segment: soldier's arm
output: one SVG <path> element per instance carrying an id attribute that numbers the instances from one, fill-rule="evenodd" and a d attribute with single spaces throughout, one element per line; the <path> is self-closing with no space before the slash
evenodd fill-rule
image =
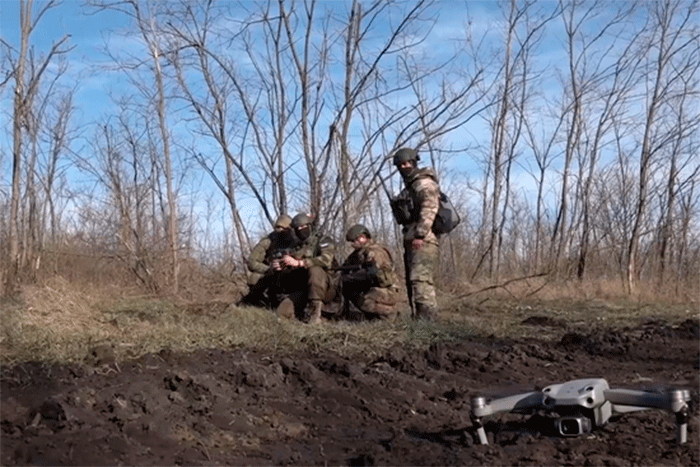
<path id="1" fill-rule="evenodd" d="M 420 205 L 419 214 L 418 218 L 416 222 L 415 233 L 415 238 L 425 238 L 430 232 L 439 208 L 439 188 L 436 182 L 431 178 L 426 177 L 416 181 L 416 188 L 417 198 Z"/>
<path id="2" fill-rule="evenodd" d="M 322 237 L 319 242 L 319 246 L 320 254 L 316 256 L 304 258 L 305 265 L 306 267 L 319 266 L 329 271 L 333 267 L 334 255 L 334 248 L 333 241 L 327 237 Z"/>
<path id="3" fill-rule="evenodd" d="M 266 236 L 255 245 L 249 256 L 247 264 L 249 271 L 261 274 L 265 274 L 269 268 L 269 264 L 265 263 L 266 253 L 271 243 L 270 237 Z"/>
<path id="4" fill-rule="evenodd" d="M 380 247 L 373 250 L 371 255 L 371 259 L 376 268 L 377 285 L 380 287 L 387 287 L 393 284 L 392 275 L 393 277 L 393 267 L 394 269 L 393 261 L 389 253 L 385 249 Z"/>

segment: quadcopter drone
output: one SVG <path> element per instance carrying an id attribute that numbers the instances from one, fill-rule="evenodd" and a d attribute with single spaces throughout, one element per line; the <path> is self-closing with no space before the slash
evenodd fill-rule
<path id="1" fill-rule="evenodd" d="M 605 425 L 612 416 L 630 412 L 651 409 L 662 409 L 675 413 L 677 426 L 676 435 L 677 440 L 681 445 L 687 441 L 687 427 L 689 412 L 690 391 L 686 389 L 668 389 L 658 392 L 624 389 L 611 389 L 605 379 L 580 379 L 558 384 L 550 385 L 541 390 L 490 400 L 483 396 L 477 396 L 471 399 L 471 416 L 481 444 L 489 444 L 482 421 L 483 417 L 504 412 L 527 414 L 539 411 L 545 411 L 552 415 L 556 432 L 562 436 L 569 437 L 591 432 L 593 428 Z"/>

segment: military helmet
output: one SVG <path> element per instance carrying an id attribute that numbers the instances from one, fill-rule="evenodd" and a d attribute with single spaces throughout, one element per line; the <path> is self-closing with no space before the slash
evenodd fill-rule
<path id="1" fill-rule="evenodd" d="M 363 235 L 367 237 L 368 239 L 371 238 L 371 235 L 368 228 L 361 224 L 356 224 L 349 228 L 346 235 L 346 240 L 350 242 L 354 242 L 358 238 Z"/>
<path id="2" fill-rule="evenodd" d="M 302 213 L 300 213 L 295 216 L 292 220 L 291 224 L 294 229 L 297 229 L 301 227 L 309 225 L 312 223 L 312 219 L 309 215 Z"/>
<path id="3" fill-rule="evenodd" d="M 420 160 L 420 157 L 415 149 L 407 148 L 401 148 L 394 153 L 393 158 L 393 163 L 396 167 L 407 161 L 412 161 L 415 166 L 416 161 Z"/>
<path id="4" fill-rule="evenodd" d="M 286 228 L 290 227 L 292 223 L 292 219 L 289 215 L 285 214 L 281 214 L 277 219 L 275 223 L 275 228 Z"/>

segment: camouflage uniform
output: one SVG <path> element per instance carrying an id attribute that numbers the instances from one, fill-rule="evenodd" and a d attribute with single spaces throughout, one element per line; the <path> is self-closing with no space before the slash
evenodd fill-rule
<path id="1" fill-rule="evenodd" d="M 284 251 L 292 249 L 299 243 L 289 225 L 290 219 L 286 220 L 284 216 L 280 216 L 276 223 L 276 227 L 290 228 L 286 231 L 275 230 L 261 239 L 252 249 L 247 262 L 248 273 L 247 283 L 249 287 L 249 293 L 241 300 L 241 304 L 248 304 L 260 306 L 277 306 L 272 297 L 276 292 L 275 287 L 278 281 L 278 271 L 274 270 L 271 265 L 274 255 Z"/>
<path id="2" fill-rule="evenodd" d="M 328 304 L 336 299 L 338 290 L 338 282 L 337 275 L 332 271 L 337 265 L 334 253 L 334 243 L 331 239 L 313 231 L 308 238 L 301 240 L 290 256 L 303 262 L 303 266 L 286 268 L 280 277 L 280 304 L 286 297 L 293 303 L 296 316 L 304 321 L 310 318 L 304 315 L 309 313 L 306 309 L 307 305 L 314 303 L 323 303 Z"/>
<path id="3" fill-rule="evenodd" d="M 361 247 L 356 249 L 348 256 L 343 264 L 342 287 L 343 296 L 347 307 L 351 303 L 364 314 L 365 318 L 393 319 L 397 313 L 395 306 L 398 300 L 398 281 L 395 273 L 393 260 L 389 251 L 383 246 L 371 239 Z M 354 267 L 358 267 L 357 271 Z"/>
<path id="4" fill-rule="evenodd" d="M 404 256 L 404 263 L 406 271 L 408 294 L 413 313 L 418 317 L 430 318 L 435 317 L 438 309 L 434 284 L 438 267 L 439 249 L 439 238 L 431 229 L 439 208 L 439 189 L 434 172 L 429 168 L 416 168 L 404 177 L 405 186 L 413 205 L 412 221 L 403 226 Z M 423 247 L 417 250 L 413 249 L 412 243 L 414 239 L 423 239 Z"/>

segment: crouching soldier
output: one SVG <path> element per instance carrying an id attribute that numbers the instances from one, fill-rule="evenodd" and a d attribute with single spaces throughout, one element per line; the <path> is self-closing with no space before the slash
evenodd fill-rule
<path id="1" fill-rule="evenodd" d="M 392 257 L 387 248 L 373 240 L 369 231 L 364 225 L 358 224 L 351 227 L 346 234 L 346 240 L 351 243 L 354 250 L 347 258 L 341 267 L 342 294 L 344 301 L 344 311 L 347 316 L 352 316 L 354 307 L 362 314 L 363 319 L 394 319 L 397 314 L 396 307 L 399 291 Z"/>
<path id="2" fill-rule="evenodd" d="M 291 253 L 282 257 L 278 263 L 286 270 L 280 285 L 284 295 L 277 309 L 279 314 L 286 317 L 296 316 L 310 324 L 320 324 L 324 305 L 333 302 L 337 295 L 337 282 L 333 270 L 337 265 L 334 253 L 334 242 L 328 237 L 315 230 L 311 217 L 305 214 L 298 214 L 292 220 L 292 226 L 299 243 Z"/>
<path id="3" fill-rule="evenodd" d="M 292 229 L 292 217 L 282 213 L 277 219 L 274 227 L 274 231 L 263 237 L 253 248 L 247 262 L 249 291 L 241 300 L 241 304 L 265 307 L 276 307 L 278 304 L 275 296 L 278 292 L 276 288 L 280 278 L 281 268 L 279 264 L 279 260 L 294 249 L 299 242 Z"/>

